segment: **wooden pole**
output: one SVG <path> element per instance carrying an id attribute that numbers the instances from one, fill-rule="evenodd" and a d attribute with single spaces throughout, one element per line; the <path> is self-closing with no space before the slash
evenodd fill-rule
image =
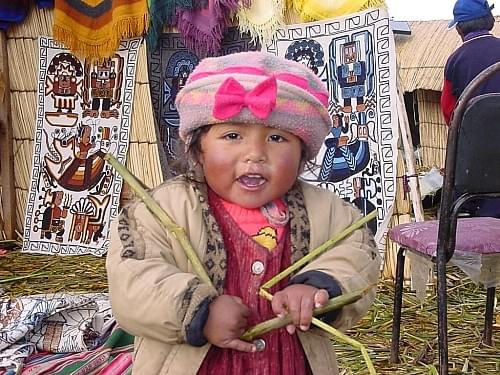
<path id="1" fill-rule="evenodd" d="M 11 118 L 10 90 L 8 62 L 7 39 L 5 31 L 0 31 L 0 183 L 2 187 L 3 222 L 3 230 L 7 239 L 15 239 L 16 209 L 16 199 L 14 181 L 14 165 L 13 142 L 13 134 Z"/>
<path id="2" fill-rule="evenodd" d="M 408 118 L 403 96 L 403 89 L 401 81 L 398 73 L 397 86 L 398 97 L 397 104 L 399 123 L 405 159 L 406 171 L 410 177 L 408 178 L 408 182 L 410 189 L 410 195 L 415 219 L 417 222 L 424 221 L 424 216 L 418 177 L 416 171 L 416 166 L 412 140 Z"/>

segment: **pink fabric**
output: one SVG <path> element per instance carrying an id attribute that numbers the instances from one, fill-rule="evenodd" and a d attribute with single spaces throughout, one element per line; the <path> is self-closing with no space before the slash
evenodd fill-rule
<path id="1" fill-rule="evenodd" d="M 257 85 L 251 90 L 247 92 L 241 84 L 233 78 L 229 77 L 224 81 L 216 92 L 213 110 L 214 117 L 221 120 L 226 120 L 240 113 L 242 108 L 246 107 L 258 118 L 262 120 L 266 119 L 274 108 L 276 104 L 277 86 L 275 77 L 270 77 Z"/>
<path id="2" fill-rule="evenodd" d="M 314 96 L 326 107 L 328 107 L 328 97 L 327 93 L 315 91 L 308 86 L 307 80 L 301 77 L 288 73 L 280 73 L 276 75 L 277 79 L 299 87 L 307 91 Z"/>
<path id="3" fill-rule="evenodd" d="M 126 371 L 132 368 L 133 357 L 133 353 L 120 353 L 112 362 L 99 373 L 99 375 L 121 375 L 126 373 Z"/>
<path id="4" fill-rule="evenodd" d="M 275 225 L 270 224 L 266 217 L 264 216 L 259 208 L 255 209 L 247 209 L 235 204 L 226 201 L 220 198 L 225 209 L 237 224 L 247 235 L 252 236 L 257 235 L 262 228 L 267 227 L 273 227 L 276 231 L 278 243 L 282 238 L 285 231 L 285 226 Z M 274 201 L 280 212 L 286 212 L 287 208 L 281 199 L 277 199 Z"/>
<path id="5" fill-rule="evenodd" d="M 227 254 L 227 271 L 223 293 L 240 297 L 244 303 L 250 308 L 251 312 L 248 323 L 252 325 L 275 316 L 272 311 L 270 302 L 258 296 L 258 289 L 264 282 L 291 264 L 291 246 L 288 226 L 285 235 L 276 248 L 271 252 L 256 243 L 240 229 L 223 207 L 222 202 L 215 194 L 209 192 L 209 201 L 215 217 L 221 229 Z M 265 333 L 262 337 L 266 344 L 264 351 L 253 353 L 246 353 L 212 346 L 198 371 L 198 375 L 227 374 L 262 375 L 312 375 L 297 334 L 289 335 L 284 328 Z M 257 274 L 252 273 L 252 264 L 256 261 L 261 261 L 264 266 L 264 272 Z M 270 289 L 273 294 L 287 285 L 288 277 Z"/>
<path id="6" fill-rule="evenodd" d="M 332 120 L 328 111 L 327 100 L 329 94 L 324 82 L 310 69 L 303 64 L 264 52 L 240 52 L 214 58 L 203 58 L 189 77 L 185 86 L 177 95 L 175 104 L 180 117 L 179 135 L 189 149 L 194 131 L 201 127 L 228 122 L 214 117 L 214 105 L 217 93 L 223 83 L 230 77 L 234 79 L 244 87 L 245 91 L 251 91 L 264 81 L 273 76 L 277 82 L 277 98 L 271 112 L 265 119 L 259 118 L 245 106 L 230 119 L 233 123 L 251 124 L 277 128 L 291 133 L 299 137 L 305 145 L 305 156 L 307 160 L 313 159 L 323 145 L 325 137 L 332 126 Z"/>
<path id="7" fill-rule="evenodd" d="M 227 27 L 230 23 L 230 12 L 235 11 L 238 7 L 238 0 L 208 0 L 206 7 L 201 9 L 185 9 L 179 8 L 177 11 L 175 24 L 186 47 L 200 56 L 214 55 L 219 52 L 223 35 Z"/>
<path id="8" fill-rule="evenodd" d="M 309 87 L 307 80 L 302 77 L 289 73 L 277 73 L 273 75 L 276 79 L 298 87 L 307 91 L 314 96 L 326 107 L 328 106 L 328 95 L 323 92 L 316 91 Z M 193 82 L 199 79 L 215 75 L 236 73 L 241 74 L 267 76 L 267 73 L 263 70 L 255 67 L 247 66 L 237 66 L 225 68 L 218 72 L 203 72 L 190 75 L 190 80 Z"/>
<path id="9" fill-rule="evenodd" d="M 485 217 L 458 219 L 455 251 L 482 254 L 489 254 L 500 253 L 500 219 Z M 437 246 L 438 220 L 402 224 L 393 228 L 389 232 L 389 237 L 394 241 L 403 246 L 410 248 L 427 255 L 434 256 L 436 251 Z"/>

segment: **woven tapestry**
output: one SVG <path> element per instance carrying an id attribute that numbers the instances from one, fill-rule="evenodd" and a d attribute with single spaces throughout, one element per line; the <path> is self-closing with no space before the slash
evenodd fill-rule
<path id="1" fill-rule="evenodd" d="M 166 161 L 162 162 L 163 173 L 166 177 L 168 165 L 170 165 L 170 173 L 176 174 L 175 163 L 179 139 L 178 135 L 179 117 L 174 104 L 178 92 L 184 85 L 189 75 L 200 60 L 199 56 L 187 50 L 178 33 L 165 33 L 160 36 L 155 50 L 148 49 L 148 66 L 150 87 L 153 109 L 155 114 L 157 137 L 163 147 L 162 154 L 166 157 Z M 249 35 L 240 33 L 236 27 L 230 27 L 225 35 L 218 55 L 226 55 L 232 53 L 254 50 L 259 50 L 260 46 L 253 44 Z"/>
<path id="2" fill-rule="evenodd" d="M 278 30 L 275 40 L 266 47 L 268 51 L 280 56 L 303 63 L 313 70 L 326 84 L 329 91 L 329 112 L 333 121 L 333 125 L 313 163 L 306 166 L 302 179 L 336 192 L 340 197 L 356 205 L 365 214 L 377 209 L 378 215 L 369 225 L 375 234 L 380 247 L 384 249 L 385 218 L 390 215 L 395 197 L 395 187 L 398 127 L 396 108 L 396 72 L 394 40 L 386 11 L 382 9 L 372 9 L 340 18 L 303 24 L 291 25 Z"/>
<path id="3" fill-rule="evenodd" d="M 121 42 L 120 47 L 113 56 L 94 62 L 77 58 L 50 38 L 39 37 L 39 50 L 38 106 L 30 189 L 28 197 L 24 230 L 23 252 L 65 255 L 90 254 L 101 256 L 106 253 L 109 243 L 109 223 L 117 214 L 122 179 L 104 159 L 105 153 L 110 153 L 124 163 L 128 147 L 136 62 L 140 39 L 132 39 Z"/>

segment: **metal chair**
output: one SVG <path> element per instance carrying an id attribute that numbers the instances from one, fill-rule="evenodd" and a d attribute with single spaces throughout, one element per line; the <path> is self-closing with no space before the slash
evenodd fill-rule
<path id="1" fill-rule="evenodd" d="M 478 198 L 500 197 L 500 94 L 488 94 L 472 97 L 484 81 L 500 70 L 500 62 L 486 69 L 471 82 L 464 91 L 455 110 L 448 136 L 444 182 L 438 220 L 404 224 L 392 228 L 389 233 L 390 238 L 400 245 L 397 258 L 394 309 L 391 349 L 391 361 L 395 363 L 399 362 L 399 346 L 404 270 L 405 252 L 408 251 L 430 259 L 437 264 L 439 375 L 448 375 L 447 299 L 446 264 L 454 255 L 465 254 L 473 254 L 478 257 L 492 257 L 496 263 L 500 262 L 500 219 L 480 217 L 458 218 L 461 209 L 466 203 Z M 500 278 L 487 287 L 487 292 L 483 342 L 488 345 L 492 345 L 492 332 L 495 286 L 500 283 Z"/>

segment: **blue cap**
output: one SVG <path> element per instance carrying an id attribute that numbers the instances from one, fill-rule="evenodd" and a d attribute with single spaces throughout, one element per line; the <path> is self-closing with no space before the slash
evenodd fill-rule
<path id="1" fill-rule="evenodd" d="M 483 17 L 491 14 L 491 10 L 493 9 L 494 5 L 489 6 L 488 1 L 486 0 L 457 0 L 453 9 L 453 13 L 454 17 L 447 27 L 452 28 L 459 22 L 468 21 Z"/>

